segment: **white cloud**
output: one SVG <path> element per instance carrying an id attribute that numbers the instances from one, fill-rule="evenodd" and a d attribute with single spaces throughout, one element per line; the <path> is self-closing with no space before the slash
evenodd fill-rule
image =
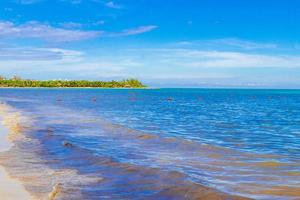
<path id="1" fill-rule="evenodd" d="M 89 31 L 59 28 L 37 22 L 29 22 L 24 24 L 18 25 L 8 21 L 0 21 L 0 38 L 21 38 L 40 39 L 51 42 L 65 42 L 78 41 L 96 38 L 99 37 L 108 37 L 106 36 L 112 37 L 123 36 L 136 35 L 151 31 L 157 28 L 157 26 L 143 26 L 135 28 L 123 30 L 123 31 L 113 33 L 102 31 Z M 78 26 L 78 24 L 72 23 L 67 26 L 74 26 L 74 25 Z"/>
<path id="2" fill-rule="evenodd" d="M 51 78 L 56 79 L 64 78 L 75 79 L 86 79 L 107 78 L 109 79 L 113 77 L 130 77 L 130 74 L 126 70 L 130 67 L 126 61 L 120 62 L 101 60 L 94 61 L 89 59 L 79 60 L 75 58 L 67 58 L 59 60 L 27 60 L 19 61 L 21 60 L 0 61 L 0 74 L 7 76 L 17 74 L 25 78 L 40 78 L 47 79 Z"/>
<path id="3" fill-rule="evenodd" d="M 76 41 L 90 39 L 97 37 L 98 37 L 104 32 L 98 31 L 89 31 L 73 30 L 69 30 L 61 28 L 57 28 L 47 25 L 36 22 L 30 22 L 20 25 L 16 25 L 12 22 L 4 21 L 5 22 L 0 22 L 0 38 L 25 38 L 42 39 L 47 41 L 56 42 L 61 42 Z"/>
<path id="4" fill-rule="evenodd" d="M 68 1 L 70 3 L 75 4 L 79 4 L 83 1 L 81 0 L 62 0 L 64 1 Z"/>
<path id="5" fill-rule="evenodd" d="M 206 51 L 186 49 L 131 49 L 115 52 L 115 55 L 99 53 L 99 56 L 86 54 L 82 52 L 72 50 L 56 48 L 12 48 L 0 47 L 0 61 L 8 66 L 12 63 L 18 63 L 18 66 L 25 65 L 34 65 L 35 62 L 49 67 L 53 70 L 63 70 L 62 66 L 71 66 L 67 69 L 71 71 L 89 70 L 96 73 L 99 66 L 101 66 L 101 69 L 106 67 L 110 70 L 114 71 L 113 69 L 122 70 L 133 73 L 132 69 L 141 73 L 148 72 L 155 76 L 171 75 L 175 76 L 184 74 L 188 76 L 195 75 L 201 71 L 215 71 L 218 69 L 223 69 L 234 68 L 238 69 L 247 68 L 251 69 L 260 68 L 300 68 L 300 56 L 254 54 L 237 52 L 221 51 Z M 191 71 L 196 72 L 191 74 Z"/>
<path id="6" fill-rule="evenodd" d="M 32 4 L 37 3 L 42 1 L 44 0 L 13 0 L 16 2 L 14 3 L 25 4 Z"/>
<path id="7" fill-rule="evenodd" d="M 151 26 L 142 26 L 135 28 L 123 30 L 124 31 L 113 33 L 108 33 L 107 35 L 111 37 L 124 36 L 136 35 L 144 33 L 149 32 L 158 28 L 158 27 L 154 25 L 149 25 Z"/>
<path id="8" fill-rule="evenodd" d="M 143 59 L 147 60 L 151 60 L 158 65 L 167 66 L 173 66 L 185 68 L 191 67 L 196 68 L 238 68 L 264 68 L 268 67 L 275 68 L 293 68 L 300 67 L 300 56 L 296 55 L 271 55 L 229 51 L 211 51 L 188 49 L 146 49 L 142 50 L 140 49 L 135 52 L 143 55 Z"/>
<path id="9" fill-rule="evenodd" d="M 89 77 L 96 78 L 102 78 L 121 77 L 125 78 L 131 76 L 127 72 L 128 68 L 133 68 L 142 66 L 138 62 L 126 57 L 117 57 L 113 59 L 103 57 L 93 58 L 88 57 L 82 52 L 65 49 L 53 48 L 6 48 L 2 47 L 0 50 L 0 74 L 7 76 L 17 74 L 27 78 L 33 78 L 42 74 L 46 77 L 59 78 L 85 78 Z"/>
<path id="10" fill-rule="evenodd" d="M 59 0 L 57 1 L 66 2 L 72 4 L 80 4 L 84 2 L 84 1 L 88 1 L 98 3 L 100 3 L 107 7 L 117 9 L 121 9 L 122 7 L 121 5 L 117 4 L 113 1 L 109 1 L 107 2 L 103 0 L 83 0 Z M 41 2 L 44 2 L 48 0 L 10 0 L 16 3 L 25 5 L 28 4 L 33 4 Z"/>
<path id="11" fill-rule="evenodd" d="M 239 48 L 248 50 L 263 49 L 273 49 L 278 47 L 278 45 L 273 43 L 260 43 L 251 41 L 235 39 L 236 38 L 228 38 L 224 39 L 220 39 L 207 41 L 209 44 L 209 42 L 216 45 L 224 45 Z"/>
<path id="12" fill-rule="evenodd" d="M 66 61 L 69 60 L 73 60 L 73 61 L 77 60 L 77 61 L 82 59 L 83 53 L 78 51 L 64 49 L 56 48 L 34 48 L 26 47 L 28 48 L 20 47 L 9 48 L 7 47 L 4 47 L 0 48 L 0 60 L 3 61 L 13 61 L 17 60 L 21 62 L 26 61 L 45 61 L 62 60 Z"/>
<path id="13" fill-rule="evenodd" d="M 196 41 L 182 41 L 175 44 L 187 47 L 197 47 L 214 49 L 226 49 L 245 50 L 256 50 L 271 49 L 275 49 L 279 48 L 278 44 L 267 42 L 257 42 L 245 40 L 242 40 L 234 38 L 225 38 L 221 39 L 204 40 Z"/>
<path id="14" fill-rule="evenodd" d="M 100 20 L 100 21 L 93 22 L 92 25 L 96 26 L 105 24 L 105 21 L 104 20 Z"/>
<path id="15" fill-rule="evenodd" d="M 72 29 L 81 28 L 83 27 L 83 24 L 74 22 L 62 22 L 64 23 L 60 23 L 59 25 L 64 28 L 68 29 Z"/>
<path id="16" fill-rule="evenodd" d="M 105 5 L 110 8 L 118 9 L 123 8 L 121 6 L 112 1 L 110 1 L 105 4 Z"/>

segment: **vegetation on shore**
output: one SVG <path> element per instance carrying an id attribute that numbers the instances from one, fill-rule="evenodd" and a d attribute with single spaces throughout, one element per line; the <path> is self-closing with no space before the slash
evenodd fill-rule
<path id="1" fill-rule="evenodd" d="M 74 88 L 78 87 L 103 88 L 145 88 L 146 86 L 142 84 L 139 80 L 135 79 L 128 79 L 120 81 L 99 81 L 77 80 L 39 80 L 23 79 L 19 77 L 15 76 L 9 79 L 0 76 L 0 87 L 50 87 L 48 88 L 55 87 L 62 88 L 67 87 Z"/>

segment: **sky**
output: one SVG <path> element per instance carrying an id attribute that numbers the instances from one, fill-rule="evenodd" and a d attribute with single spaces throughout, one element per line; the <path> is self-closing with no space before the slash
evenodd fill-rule
<path id="1" fill-rule="evenodd" d="M 300 88 L 300 0 L 141 0 L 0 0 L 0 74 L 7 77 L 16 75 L 29 79 L 78 79 L 105 80 L 131 78 L 137 78 L 148 85 L 155 87 L 218 87 L 275 88 Z"/>

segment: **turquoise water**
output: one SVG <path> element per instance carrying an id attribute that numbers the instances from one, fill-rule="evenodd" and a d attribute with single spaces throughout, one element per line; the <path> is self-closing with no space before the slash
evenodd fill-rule
<path id="1" fill-rule="evenodd" d="M 29 142 L 19 143 L 14 151 L 32 151 L 42 164 L 54 170 L 74 169 L 78 174 L 90 177 L 100 177 L 102 181 L 87 181 L 75 187 L 85 199 L 144 199 L 149 196 L 158 199 L 186 199 L 175 192 L 172 197 L 166 195 L 165 191 L 169 188 L 184 184 L 184 187 L 191 187 L 195 184 L 206 186 L 228 194 L 258 199 L 300 199 L 300 90 L 241 90 L 219 89 L 158 89 L 136 90 L 100 89 L 0 89 L 0 100 L 13 107 L 32 119 L 35 129 L 25 133 L 39 143 L 35 146 Z M 31 159 L 27 166 L 33 164 Z"/>

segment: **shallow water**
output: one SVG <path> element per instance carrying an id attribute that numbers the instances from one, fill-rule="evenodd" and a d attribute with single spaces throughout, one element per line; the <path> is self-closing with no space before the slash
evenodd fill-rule
<path id="1" fill-rule="evenodd" d="M 204 193 L 224 195 L 223 193 L 258 199 L 296 199 L 300 197 L 300 90 L 252 90 L 172 89 L 126 90 L 94 89 L 0 89 L 0 99 L 31 120 L 24 127 L 25 139 L 16 141 L 16 145 L 10 151 L 0 156 L 1 163 L 9 168 L 14 175 L 23 181 L 27 189 L 39 197 L 52 190 L 53 185 L 61 182 L 63 189 L 62 199 L 112 199 L 143 199 L 147 198 L 160 199 L 188 199 L 205 198 Z M 219 193 L 207 188 L 216 189 Z"/>

